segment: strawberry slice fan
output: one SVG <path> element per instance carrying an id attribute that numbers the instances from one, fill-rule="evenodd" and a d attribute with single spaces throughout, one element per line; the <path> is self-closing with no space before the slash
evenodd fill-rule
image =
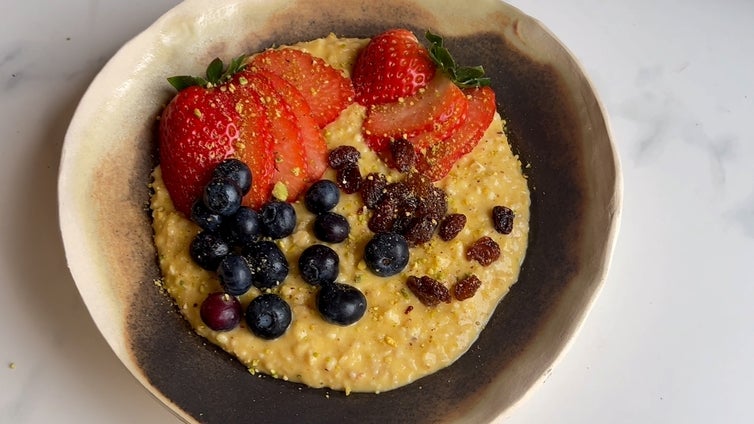
<path id="1" fill-rule="evenodd" d="M 219 58 L 212 61 L 206 71 L 206 77 L 178 76 L 167 79 L 179 91 L 165 109 L 160 120 L 159 136 L 160 162 L 165 183 L 177 210 L 188 216 L 193 204 L 210 178 L 211 170 L 225 158 L 237 158 L 247 164 L 253 173 L 252 189 L 243 199 L 244 205 L 257 209 L 274 196 L 282 200 L 294 201 L 313 182 L 319 179 L 327 167 L 327 147 L 321 129 L 336 118 L 353 101 L 354 93 L 351 81 L 321 59 L 301 51 L 290 49 L 266 50 L 248 61 L 244 55 L 236 58 L 226 67 Z"/>
<path id="2" fill-rule="evenodd" d="M 417 170 L 435 181 L 442 179 L 459 159 L 474 148 L 493 119 L 496 108 L 494 93 L 489 87 L 490 81 L 485 75 L 482 67 L 459 67 L 443 43 L 442 37 L 427 31 L 425 35 L 431 47 L 425 48 L 411 32 L 403 29 L 392 29 L 372 38 L 357 58 L 354 68 L 353 78 L 357 101 L 368 108 L 362 130 L 368 146 L 393 168 L 398 161 L 389 147 L 391 143 L 403 138 L 413 146 Z"/>

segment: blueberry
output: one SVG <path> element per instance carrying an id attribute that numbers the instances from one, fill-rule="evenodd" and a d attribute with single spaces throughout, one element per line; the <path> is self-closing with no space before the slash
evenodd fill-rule
<path id="1" fill-rule="evenodd" d="M 232 158 L 224 160 L 217 165 L 212 174 L 212 179 L 229 179 L 236 183 L 243 195 L 248 193 L 252 184 L 252 174 L 250 168 L 243 162 L 237 159 Z"/>
<path id="2" fill-rule="evenodd" d="M 223 233 L 229 243 L 237 245 L 243 245 L 255 242 L 260 232 L 260 224 L 258 215 L 253 209 L 243 206 L 241 206 L 236 213 L 229 217 L 226 217 L 223 221 Z"/>
<path id="3" fill-rule="evenodd" d="M 334 182 L 327 180 L 319 180 L 313 184 L 307 191 L 304 198 L 305 205 L 310 212 L 317 214 L 328 211 L 336 206 L 340 199 L 340 192 L 337 186 Z"/>
<path id="4" fill-rule="evenodd" d="M 367 302 L 363 293 L 356 288 L 350 285 L 335 282 L 322 285 L 317 295 L 316 300 L 317 308 L 324 319 L 329 322 L 335 324 L 345 326 L 355 323 L 363 316 L 366 310 Z"/>
<path id="5" fill-rule="evenodd" d="M 223 220 L 222 216 L 211 211 L 206 207 L 202 200 L 198 200 L 192 206 L 190 219 L 200 227 L 205 230 L 212 231 L 214 232 L 219 230 L 222 224 Z"/>
<path id="6" fill-rule="evenodd" d="M 253 275 L 253 285 L 258 288 L 262 289 L 271 288 L 277 286 L 288 276 L 289 266 L 287 259 L 280 249 L 274 242 L 268 241 L 262 241 L 249 245 L 245 250 L 245 257 L 248 262 L 251 271 Z"/>
<path id="7" fill-rule="evenodd" d="M 230 246 L 225 239 L 215 233 L 204 230 L 195 236 L 190 245 L 190 256 L 199 266 L 207 270 L 214 271 L 216 270 L 220 262 L 230 251 Z"/>
<path id="8" fill-rule="evenodd" d="M 240 322 L 242 314 L 242 307 L 237 298 L 221 291 L 208 295 L 202 303 L 200 309 L 200 315 L 204 323 L 211 329 L 215 331 L 225 331 L 234 329 Z"/>
<path id="9" fill-rule="evenodd" d="M 238 296 L 245 294 L 250 288 L 252 284 L 252 273 L 246 259 L 237 254 L 232 253 L 225 256 L 218 265 L 217 272 L 220 283 L 226 293 L 231 295 Z"/>
<path id="10" fill-rule="evenodd" d="M 262 233 L 270 238 L 277 239 L 283 238 L 289 235 L 294 231 L 296 223 L 296 214 L 293 206 L 289 203 L 278 201 L 272 201 L 263 205 L 260 211 L 261 225 Z"/>
<path id="11" fill-rule="evenodd" d="M 300 256 L 298 261 L 299 271 L 303 279 L 308 283 L 317 286 L 328 283 L 332 283 L 337 278 L 339 271 L 339 258 L 336 252 L 329 247 L 321 244 L 315 244 L 305 249 Z"/>
<path id="12" fill-rule="evenodd" d="M 373 238 L 368 242 L 365 248 L 364 258 L 367 265 L 376 275 L 384 277 L 394 275 L 398 273 L 405 268 L 409 260 L 409 249 L 407 241 L 401 234 L 390 232 L 375 234 Z"/>
<path id="13" fill-rule="evenodd" d="M 350 230 L 350 226 L 346 218 L 339 214 L 332 212 L 326 212 L 316 216 L 313 225 L 313 232 L 318 239 L 326 242 L 335 243 L 339 243 L 343 241 L 348 237 Z"/>
<path id="14" fill-rule="evenodd" d="M 246 311 L 245 319 L 250 330 L 257 336 L 264 339 L 274 339 L 283 335 L 291 323 L 292 315 L 290 307 L 280 296 L 272 293 L 265 293 L 253 299 L 249 304 Z"/>
<path id="15" fill-rule="evenodd" d="M 203 194 L 203 201 L 206 207 L 213 213 L 225 216 L 229 216 L 235 213 L 241 205 L 242 198 L 243 196 L 239 187 L 231 179 L 212 179 L 205 188 Z"/>

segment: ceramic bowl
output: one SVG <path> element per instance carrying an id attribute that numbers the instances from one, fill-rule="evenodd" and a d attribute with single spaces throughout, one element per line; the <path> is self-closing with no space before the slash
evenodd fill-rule
<path id="1" fill-rule="evenodd" d="M 95 79 L 79 105 L 66 136 L 59 177 L 60 222 L 70 271 L 94 320 L 116 355 L 149 391 L 185 421 L 217 423 L 252 422 L 291 423 L 370 422 L 489 422 L 500 416 L 541 381 L 579 327 L 604 280 L 617 231 L 621 199 L 620 173 L 606 118 L 594 91 L 574 57 L 540 23 L 498 0 L 447 1 L 355 0 L 284 1 L 278 0 L 185 0 L 118 51 Z M 274 379 L 251 376 L 243 366 L 193 333 L 154 281 L 159 278 L 147 204 L 150 169 L 155 165 L 154 121 L 173 93 L 164 78 L 176 74 L 200 74 L 211 59 L 324 36 L 331 32 L 341 36 L 366 37 L 391 27 L 407 27 L 420 34 L 427 28 L 443 35 L 461 63 L 481 63 L 490 74 L 512 146 L 524 164 L 532 195 L 530 244 L 518 283 L 513 286 L 470 351 L 449 367 L 402 388 L 379 394 L 350 394 L 308 388 Z"/>

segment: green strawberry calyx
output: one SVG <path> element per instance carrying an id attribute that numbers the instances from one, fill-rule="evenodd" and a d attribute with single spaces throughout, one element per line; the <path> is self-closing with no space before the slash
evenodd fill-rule
<path id="1" fill-rule="evenodd" d="M 167 78 L 168 82 L 175 88 L 180 91 L 192 86 L 199 86 L 209 88 L 219 85 L 227 81 L 236 73 L 242 70 L 246 65 L 247 55 L 241 55 L 231 60 L 226 68 L 222 60 L 217 58 L 211 61 L 206 70 L 206 77 L 200 77 L 184 75 L 174 76 Z"/>
<path id="2" fill-rule="evenodd" d="M 485 76 L 485 72 L 482 66 L 467 67 L 465 66 L 458 66 L 456 62 L 446 47 L 444 46 L 442 37 L 427 30 L 424 37 L 431 43 L 428 50 L 431 59 L 437 64 L 438 68 L 447 74 L 456 85 L 462 88 L 489 86 L 491 82 L 490 78 Z"/>

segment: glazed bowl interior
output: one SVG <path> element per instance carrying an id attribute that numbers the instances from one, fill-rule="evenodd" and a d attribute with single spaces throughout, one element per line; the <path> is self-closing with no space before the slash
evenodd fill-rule
<path id="1" fill-rule="evenodd" d="M 619 167 L 602 108 L 588 80 L 573 57 L 541 24 L 510 6 L 495 0 L 467 2 L 339 0 L 303 1 L 257 0 L 185 0 L 121 49 L 96 78 L 80 103 L 65 139 L 59 179 L 60 221 L 70 270 L 96 324 L 116 354 L 146 388 L 185 421 L 223 423 L 243 421 L 280 422 L 485 422 L 494 420 L 523 397 L 551 367 L 582 322 L 606 274 L 619 220 L 621 189 Z M 193 333 L 165 294 L 153 283 L 159 278 L 148 208 L 150 172 L 155 164 L 154 121 L 173 93 L 164 78 L 178 74 L 200 74 L 213 57 L 227 58 L 273 46 L 327 36 L 367 37 L 390 27 L 406 27 L 421 35 L 427 28 L 443 35 L 461 63 L 481 63 L 491 76 L 510 142 L 524 165 L 532 195 L 530 243 L 519 280 L 503 300 L 475 345 L 453 365 L 407 386 L 380 394 L 344 394 L 251 375 L 243 366 Z"/>

